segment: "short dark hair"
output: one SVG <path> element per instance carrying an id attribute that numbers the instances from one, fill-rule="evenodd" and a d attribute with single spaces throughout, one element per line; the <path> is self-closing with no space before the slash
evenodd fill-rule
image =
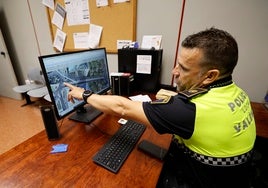
<path id="1" fill-rule="evenodd" d="M 225 77 L 231 75 L 237 63 L 238 59 L 238 46 L 236 41 L 228 32 L 212 27 L 212 28 L 201 31 L 195 34 L 190 35 L 182 41 L 182 47 L 189 48 L 197 48 L 203 51 L 204 57 L 203 61 L 201 59 L 200 65 L 206 70 L 217 68 L 220 72 L 220 77 Z"/>

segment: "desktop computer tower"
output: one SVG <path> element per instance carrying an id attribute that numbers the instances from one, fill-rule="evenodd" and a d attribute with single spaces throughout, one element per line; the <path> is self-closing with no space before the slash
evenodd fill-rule
<path id="1" fill-rule="evenodd" d="M 112 93 L 112 94 L 117 95 L 126 96 L 130 96 L 132 93 L 134 89 L 134 75 L 130 73 L 112 73 L 111 75 Z"/>
<path id="2" fill-rule="evenodd" d="M 158 50 L 154 50 L 138 49 L 126 48 L 128 49 L 118 49 L 118 71 L 121 72 L 128 72 L 133 74 L 134 76 L 134 90 L 137 91 L 142 91 L 155 92 L 159 89 L 160 83 L 160 81 L 161 69 L 163 49 Z M 140 57 L 145 56 L 150 57 L 151 61 L 150 69 L 150 73 L 140 73 L 137 69 L 137 63 L 138 56 Z"/>

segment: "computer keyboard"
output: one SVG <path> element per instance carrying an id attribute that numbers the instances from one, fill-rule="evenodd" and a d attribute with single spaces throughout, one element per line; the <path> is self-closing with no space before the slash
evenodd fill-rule
<path id="1" fill-rule="evenodd" d="M 134 148 L 139 139 L 145 130 L 146 126 L 142 124 L 140 124 L 134 121 L 128 120 L 126 124 L 122 125 L 118 130 L 105 144 L 100 150 L 93 158 L 93 161 L 98 164 L 107 169 L 115 173 L 117 173 L 127 158 L 128 156 Z"/>

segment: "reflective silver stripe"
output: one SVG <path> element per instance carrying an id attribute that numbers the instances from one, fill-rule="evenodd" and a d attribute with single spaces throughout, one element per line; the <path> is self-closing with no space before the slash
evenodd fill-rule
<path id="1" fill-rule="evenodd" d="M 242 164 L 250 160 L 253 152 L 252 150 L 244 154 L 238 156 L 223 158 L 219 158 L 207 156 L 200 154 L 197 153 L 191 150 L 182 144 L 178 143 L 179 142 L 175 139 L 173 139 L 173 142 L 177 144 L 177 146 L 184 150 L 184 153 L 188 154 L 189 156 L 202 163 L 213 166 L 233 166 Z"/>

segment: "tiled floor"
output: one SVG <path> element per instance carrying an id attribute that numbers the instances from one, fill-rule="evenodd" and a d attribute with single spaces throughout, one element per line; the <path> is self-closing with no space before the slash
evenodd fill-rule
<path id="1" fill-rule="evenodd" d="M 44 125 L 42 119 L 41 113 L 38 107 L 46 102 L 42 100 L 37 100 L 33 99 L 35 103 L 28 105 L 22 107 L 21 105 L 25 104 L 25 100 L 16 100 L 8 98 L 2 97 L 0 95 L 0 107 L 1 111 L 0 116 L 0 154 L 5 152 L 34 135 L 43 130 L 44 130 Z"/>

